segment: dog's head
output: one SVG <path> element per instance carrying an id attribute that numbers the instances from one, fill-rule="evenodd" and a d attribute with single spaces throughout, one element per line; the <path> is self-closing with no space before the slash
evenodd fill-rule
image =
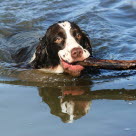
<path id="1" fill-rule="evenodd" d="M 63 71 L 68 73 L 74 76 L 79 76 L 81 71 L 84 69 L 82 66 L 74 64 L 76 63 L 74 62 L 82 61 L 92 55 L 92 51 L 90 41 L 88 37 L 75 23 L 66 21 L 62 21 L 55 24 L 54 24 L 48 28 L 46 33 L 44 37 L 41 40 L 38 46 L 37 46 L 35 58 L 33 62 L 32 63 L 35 68 L 50 68 L 54 69 L 58 67 L 60 65 L 63 70 Z"/>

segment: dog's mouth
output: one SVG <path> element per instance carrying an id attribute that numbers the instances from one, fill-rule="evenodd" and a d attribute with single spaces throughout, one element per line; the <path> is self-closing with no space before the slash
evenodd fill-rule
<path id="1" fill-rule="evenodd" d="M 76 62 L 72 63 L 69 63 L 62 59 L 61 60 L 61 64 L 65 72 L 73 76 L 80 76 L 81 72 L 84 68 L 83 66 L 76 64 Z"/>

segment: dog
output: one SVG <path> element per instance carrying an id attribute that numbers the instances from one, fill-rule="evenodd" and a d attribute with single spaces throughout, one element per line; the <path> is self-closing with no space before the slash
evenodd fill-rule
<path id="1" fill-rule="evenodd" d="M 35 49 L 35 51 L 31 58 L 30 62 L 29 60 L 29 65 L 31 68 L 38 69 L 45 72 L 52 73 L 67 73 L 73 76 L 80 76 L 81 72 L 84 68 L 83 66 L 77 65 L 76 66 L 76 62 L 85 60 L 87 58 L 91 56 L 92 56 L 92 48 L 91 43 L 88 36 L 85 32 L 80 29 L 80 27 L 73 22 L 67 21 L 60 21 L 50 26 L 47 30 L 44 36 L 40 39 L 39 43 Z"/>

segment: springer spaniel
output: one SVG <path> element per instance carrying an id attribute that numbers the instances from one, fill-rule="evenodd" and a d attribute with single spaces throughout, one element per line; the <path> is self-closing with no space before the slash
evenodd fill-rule
<path id="1" fill-rule="evenodd" d="M 76 62 L 81 61 L 82 61 L 90 56 L 92 56 L 92 51 L 90 41 L 86 34 L 78 27 L 75 23 L 67 21 L 62 21 L 55 24 L 54 24 L 48 28 L 46 33 L 45 35 L 40 41 L 38 45 L 34 54 L 29 63 L 30 67 L 41 70 L 46 72 L 55 73 L 61 73 L 65 72 L 70 74 L 71 75 L 75 76 L 79 76 L 84 67 L 79 65 L 76 65 Z"/>

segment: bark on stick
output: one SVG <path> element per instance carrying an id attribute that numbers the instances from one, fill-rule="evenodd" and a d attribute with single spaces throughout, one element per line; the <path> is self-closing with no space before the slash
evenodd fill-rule
<path id="1" fill-rule="evenodd" d="M 119 70 L 125 70 L 136 69 L 136 60 L 113 60 L 99 59 L 95 58 L 91 57 L 93 58 L 89 58 L 81 62 L 76 63 L 83 66 L 88 66 L 93 67 L 99 69 L 104 69 Z"/>

